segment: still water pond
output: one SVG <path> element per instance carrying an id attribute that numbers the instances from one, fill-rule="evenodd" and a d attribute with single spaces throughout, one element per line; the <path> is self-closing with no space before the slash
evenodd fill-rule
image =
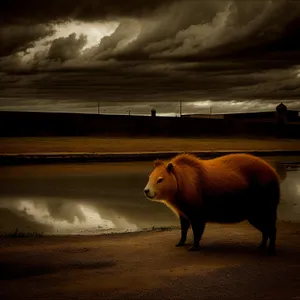
<path id="1" fill-rule="evenodd" d="M 178 220 L 170 210 L 162 204 L 148 201 L 143 195 L 143 190 L 152 168 L 152 162 L 138 163 L 82 164 L 20 166 L 0 167 L 0 233 L 14 232 L 17 227 L 20 232 L 42 232 L 46 234 L 97 234 L 109 232 L 118 232 L 136 230 L 147 228 L 158 227 L 178 226 Z M 274 158 L 265 158 L 275 166 L 281 177 L 282 195 L 278 215 L 280 220 L 296 222 L 300 222 L 300 157 L 278 157 Z"/>

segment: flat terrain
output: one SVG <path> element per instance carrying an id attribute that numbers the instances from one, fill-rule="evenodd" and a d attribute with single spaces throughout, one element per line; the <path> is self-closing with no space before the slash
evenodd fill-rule
<path id="1" fill-rule="evenodd" d="M 202 242 L 202 249 L 198 252 L 188 252 L 187 248 L 190 244 L 192 237 L 190 233 L 187 247 L 181 248 L 174 247 L 179 237 L 179 231 L 130 233 L 121 235 L 13 238 L 0 238 L 0 299 L 151 299 L 253 299 L 287 300 L 300 298 L 300 224 L 278 223 L 278 251 L 276 257 L 269 257 L 259 251 L 256 247 L 260 241 L 260 234 L 246 222 L 236 225 L 226 225 L 208 224 Z"/>
<path id="2" fill-rule="evenodd" d="M 201 138 L 197 139 L 187 138 L 114 138 L 79 137 L 61 138 L 45 137 L 39 138 L 35 137 L 33 138 L 0 138 L 0 153 L 9 153 L 13 154 L 18 153 L 113 153 L 136 152 L 169 151 L 205 151 L 238 150 L 300 150 L 300 140 L 253 139 L 229 138 Z"/>

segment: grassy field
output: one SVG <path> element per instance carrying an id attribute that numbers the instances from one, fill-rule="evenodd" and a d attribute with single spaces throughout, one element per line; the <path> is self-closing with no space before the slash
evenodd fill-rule
<path id="1" fill-rule="evenodd" d="M 0 138 L 0 153 L 91 153 L 109 153 L 132 152 L 170 151 L 199 151 L 242 150 L 300 150 L 300 140 L 253 139 L 231 138 L 157 138 L 108 138 L 86 137 L 43 137 L 41 138 L 36 137 L 32 138 Z"/>

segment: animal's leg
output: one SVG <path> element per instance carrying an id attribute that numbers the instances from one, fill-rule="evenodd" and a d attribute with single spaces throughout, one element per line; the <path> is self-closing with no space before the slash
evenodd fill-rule
<path id="1" fill-rule="evenodd" d="M 181 238 L 178 244 L 176 244 L 176 247 L 183 246 L 184 246 L 186 241 L 187 237 L 188 230 L 190 226 L 190 222 L 187 218 L 180 216 L 181 232 Z"/>
<path id="2" fill-rule="evenodd" d="M 271 227 L 271 228 L 269 232 L 269 236 L 270 240 L 269 246 L 267 250 L 269 255 L 275 255 L 276 253 L 276 240 L 277 230 L 276 226 L 275 226 Z"/>
<path id="3" fill-rule="evenodd" d="M 268 234 L 270 241 L 269 246 L 267 250 L 269 255 L 276 255 L 276 245 L 277 229 L 276 225 L 277 217 L 277 207 L 276 207 L 268 220 L 268 227 L 267 225 Z"/>
<path id="4" fill-rule="evenodd" d="M 191 220 L 191 224 L 194 236 L 194 242 L 192 246 L 187 250 L 191 251 L 197 251 L 199 248 L 199 244 L 203 234 L 205 228 L 206 222 L 202 219 L 194 217 L 189 220 Z"/>
<path id="5" fill-rule="evenodd" d="M 269 245 L 267 249 L 267 253 L 270 255 L 276 255 L 276 242 L 277 230 L 276 226 L 277 218 L 277 211 L 278 205 L 280 201 L 280 185 L 279 186 L 277 182 L 273 183 L 268 191 L 272 191 L 271 192 L 267 192 L 268 196 L 262 198 L 270 200 L 269 201 L 266 205 L 265 208 L 266 209 L 262 209 L 262 211 L 266 212 L 262 214 L 262 220 L 264 220 L 263 225 L 263 230 L 267 235 L 270 241 Z"/>
<path id="6" fill-rule="evenodd" d="M 268 236 L 266 232 L 262 232 L 262 241 L 260 245 L 259 244 L 258 248 L 263 250 L 264 249 L 266 248 L 268 239 Z"/>
<path id="7" fill-rule="evenodd" d="M 265 226 L 257 220 L 255 219 L 250 219 L 248 220 L 251 225 L 257 229 L 262 233 L 262 241 L 260 245 L 257 247 L 260 249 L 265 249 L 267 245 L 268 237 L 267 231 L 265 230 L 264 229 Z"/>
<path id="8" fill-rule="evenodd" d="M 266 248 L 268 239 L 270 240 L 269 246 L 268 246 L 267 250 L 269 255 L 275 255 L 276 253 L 276 237 L 277 233 L 276 224 L 276 219 L 274 220 L 271 219 L 263 221 L 255 220 L 249 220 L 250 223 L 256 228 L 262 232 L 262 242 L 259 248 L 264 249 Z"/>

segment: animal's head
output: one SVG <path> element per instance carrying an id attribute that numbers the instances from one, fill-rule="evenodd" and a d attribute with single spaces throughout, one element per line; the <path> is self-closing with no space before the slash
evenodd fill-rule
<path id="1" fill-rule="evenodd" d="M 150 200 L 155 201 L 165 201 L 170 199 L 174 196 L 177 191 L 177 181 L 173 172 L 174 165 L 170 162 L 166 163 L 160 160 L 156 160 L 154 163 L 154 168 L 150 175 L 149 174 L 149 179 L 145 188 L 144 191 L 145 196 Z"/>

